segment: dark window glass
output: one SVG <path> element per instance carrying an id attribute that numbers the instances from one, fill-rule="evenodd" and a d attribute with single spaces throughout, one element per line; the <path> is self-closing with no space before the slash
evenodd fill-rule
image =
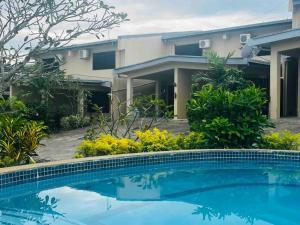
<path id="1" fill-rule="evenodd" d="M 202 56 L 202 50 L 203 49 L 199 48 L 199 44 L 188 44 L 190 45 L 185 45 L 175 46 L 175 54 L 178 55 L 183 55 L 198 56 Z"/>
<path id="2" fill-rule="evenodd" d="M 43 59 L 43 71 L 45 72 L 49 72 L 59 69 L 59 63 L 54 59 L 56 58 L 46 58 L 48 59 Z"/>
<path id="3" fill-rule="evenodd" d="M 94 105 L 96 105 L 101 108 L 103 113 L 109 113 L 110 109 L 110 104 L 109 93 L 93 91 L 92 90 L 88 96 L 88 106 L 87 111 L 90 113 L 96 112 L 94 110 Z"/>
<path id="4" fill-rule="evenodd" d="M 113 50 L 112 52 L 108 52 L 94 53 L 93 56 L 93 70 L 113 69 L 115 68 L 115 53 Z"/>

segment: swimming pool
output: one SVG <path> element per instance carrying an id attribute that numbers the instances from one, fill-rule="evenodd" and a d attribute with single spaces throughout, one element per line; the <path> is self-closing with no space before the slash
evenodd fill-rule
<path id="1" fill-rule="evenodd" d="M 82 161 L 68 162 L 20 168 L 16 170 L 10 169 L 0 175 L 0 224 L 56 224 L 63 225 L 67 224 L 108 225 L 200 225 L 240 225 L 244 224 L 267 225 L 299 225 L 300 217 L 300 154 L 295 152 L 267 151 L 187 151 L 125 156 L 109 157 L 89 159 Z"/>

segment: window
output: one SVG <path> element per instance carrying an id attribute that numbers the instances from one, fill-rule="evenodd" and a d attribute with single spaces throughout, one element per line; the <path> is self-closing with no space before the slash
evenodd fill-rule
<path id="1" fill-rule="evenodd" d="M 193 44 L 185 45 L 175 46 L 175 54 L 178 55 L 183 55 L 198 56 L 202 56 L 202 49 L 199 48 L 199 44 L 197 43 L 198 44 Z"/>
<path id="2" fill-rule="evenodd" d="M 113 52 L 108 52 L 94 53 L 93 56 L 93 70 L 99 70 L 110 69 L 114 69 L 115 67 L 115 51 L 111 51 Z"/>
<path id="3" fill-rule="evenodd" d="M 46 72 L 51 72 L 55 70 L 59 69 L 59 64 L 55 58 L 46 58 L 48 59 L 43 59 L 43 71 Z"/>
<path id="4" fill-rule="evenodd" d="M 89 95 L 88 96 L 88 105 L 87 110 L 90 114 L 91 113 L 95 112 L 94 107 L 95 104 L 99 107 L 101 108 L 103 113 L 109 113 L 110 109 L 110 102 L 109 93 L 107 92 L 91 91 Z"/>

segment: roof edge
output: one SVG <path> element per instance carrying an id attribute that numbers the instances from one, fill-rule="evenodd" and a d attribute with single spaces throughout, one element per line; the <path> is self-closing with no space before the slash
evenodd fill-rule
<path id="1" fill-rule="evenodd" d="M 186 63 L 196 63 L 207 64 L 208 62 L 207 58 L 203 56 L 187 56 L 177 55 L 173 55 L 171 56 L 167 56 L 140 63 L 135 64 L 123 67 L 117 68 L 114 71 L 115 74 L 122 74 L 130 72 L 132 72 L 155 66 L 160 65 L 167 63 L 172 63 L 176 62 L 181 63 L 181 62 Z M 242 58 L 230 58 L 228 61 L 228 65 L 248 65 L 248 59 Z"/>
<path id="2" fill-rule="evenodd" d="M 188 37 L 192 37 L 202 35 L 212 34 L 215 33 L 232 31 L 239 30 L 247 29 L 252 28 L 263 27 L 270 26 L 274 26 L 282 24 L 292 24 L 292 19 L 283 19 L 285 20 L 280 20 L 265 22 L 244 25 L 231 27 L 215 29 L 211 30 L 204 31 L 200 31 L 197 33 L 187 34 L 183 34 L 181 35 L 168 37 L 168 36 L 161 38 L 164 40 L 171 40 Z"/>
<path id="3" fill-rule="evenodd" d="M 110 40 L 100 41 L 87 43 L 77 44 L 70 45 L 68 46 L 64 46 L 50 49 L 52 50 L 50 51 L 54 51 L 71 50 L 81 48 L 91 48 L 95 46 L 108 45 L 108 44 L 115 45 L 117 44 L 118 40 L 116 39 L 112 39 Z"/>

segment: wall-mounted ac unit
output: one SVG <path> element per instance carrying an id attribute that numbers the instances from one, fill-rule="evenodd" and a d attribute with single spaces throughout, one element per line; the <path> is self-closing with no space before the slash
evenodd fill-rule
<path id="1" fill-rule="evenodd" d="M 243 45 L 247 44 L 247 43 L 251 38 L 251 34 L 240 34 L 240 43 Z"/>
<path id="2" fill-rule="evenodd" d="M 199 48 L 204 49 L 210 48 L 211 46 L 211 41 L 208 39 L 204 40 L 200 40 L 199 43 Z"/>
<path id="3" fill-rule="evenodd" d="M 89 57 L 89 50 L 85 49 L 83 49 L 79 51 L 79 55 L 80 59 L 88 59 Z"/>

